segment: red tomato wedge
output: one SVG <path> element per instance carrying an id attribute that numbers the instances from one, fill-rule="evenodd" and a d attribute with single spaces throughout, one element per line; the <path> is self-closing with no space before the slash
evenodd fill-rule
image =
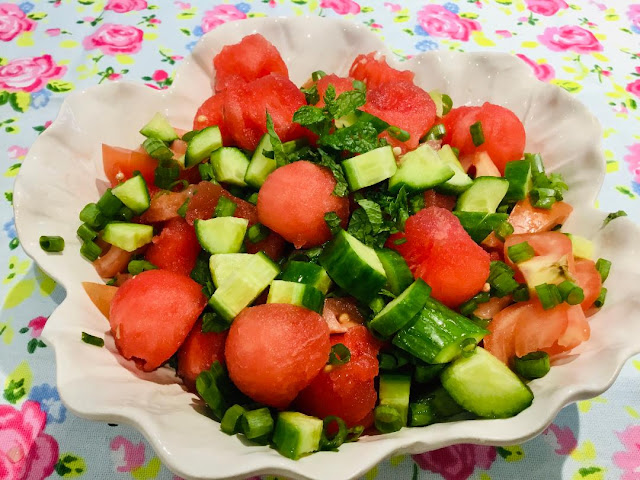
<path id="1" fill-rule="evenodd" d="M 571 241 L 566 235 L 557 231 L 549 231 L 529 234 L 515 234 L 511 235 L 505 239 L 504 248 L 504 254 L 505 262 L 514 269 L 517 275 L 516 279 L 523 282 L 523 278 L 518 268 L 508 257 L 508 249 L 509 247 L 526 241 L 533 249 L 536 256 L 548 256 L 553 261 L 561 260 L 561 257 L 566 256 L 570 275 L 575 277 L 575 261 L 573 255 L 573 249 Z"/>
<path id="2" fill-rule="evenodd" d="M 185 385 L 190 390 L 195 392 L 195 383 L 198 375 L 203 371 L 208 370 L 215 361 L 225 364 L 224 350 L 227 332 L 216 333 L 214 332 L 202 333 L 202 320 L 198 319 L 184 342 L 179 349 L 177 353 L 178 364 L 177 373 L 182 379 Z"/>
<path id="3" fill-rule="evenodd" d="M 502 310 L 494 316 L 487 328 L 491 333 L 483 338 L 483 342 L 484 348 L 504 363 L 508 365 L 510 361 L 515 355 L 515 344 L 514 339 L 516 326 L 522 315 L 528 316 L 533 308 L 530 303 L 517 303 Z"/>
<path id="4" fill-rule="evenodd" d="M 575 270 L 574 277 L 578 285 L 583 289 L 584 295 L 584 299 L 581 305 L 583 311 L 586 312 L 593 304 L 598 297 L 602 287 L 601 277 L 592 260 L 578 258 L 575 262 Z"/>
<path id="5" fill-rule="evenodd" d="M 515 328 L 514 332 L 515 354 L 520 357 L 535 351 L 546 351 L 553 346 L 567 328 L 568 324 L 568 311 L 570 306 L 564 303 L 545 311 L 538 300 L 531 300 L 531 308 L 526 311 L 526 315 L 521 315 Z"/>
<path id="6" fill-rule="evenodd" d="M 214 58 L 213 63 L 215 74 L 215 90 L 220 91 L 237 82 L 246 83 L 273 73 L 288 77 L 288 69 L 276 47 L 258 33 L 244 37 L 239 43 L 225 46 Z"/>
<path id="7" fill-rule="evenodd" d="M 154 173 L 159 162 L 143 152 L 102 144 L 102 151 L 103 167 L 107 177 L 111 183 L 112 187 L 132 177 L 135 171 L 139 171 L 149 186 L 154 185 Z"/>
<path id="8" fill-rule="evenodd" d="M 565 202 L 555 202 L 550 209 L 534 208 L 527 197 L 526 199 L 519 201 L 513 209 L 509 217 L 509 221 L 514 228 L 514 233 L 518 234 L 523 233 L 533 233 L 551 230 L 555 226 L 563 224 L 567 219 L 573 210 L 572 206 Z"/>
<path id="9" fill-rule="evenodd" d="M 313 311 L 293 305 L 272 303 L 244 309 L 235 319 L 230 328 L 225 347 L 225 355 L 230 378 L 239 389 L 254 400 L 278 408 L 285 408 L 296 397 L 299 391 L 306 387 L 326 364 L 330 351 L 329 330 L 323 318 Z"/>
<path id="10" fill-rule="evenodd" d="M 145 253 L 145 258 L 150 262 L 159 268 L 188 276 L 195 265 L 200 248 L 193 226 L 189 225 L 184 219 L 177 217 L 167 222 L 159 235 L 153 238 L 152 243 Z"/>
<path id="11" fill-rule="evenodd" d="M 110 246 L 107 252 L 94 261 L 93 265 L 99 275 L 104 278 L 110 278 L 123 271 L 127 268 L 128 264 L 131 259 L 133 254 L 115 246 Z"/>
<path id="12" fill-rule="evenodd" d="M 549 355 L 553 355 L 571 350 L 590 338 L 590 327 L 584 312 L 580 306 L 571 306 L 568 310 L 568 320 L 567 327 L 563 333 L 558 339 L 555 345 L 548 350 Z"/>
<path id="13" fill-rule="evenodd" d="M 207 302 L 198 283 L 182 275 L 164 270 L 150 270 L 142 273 L 129 280 L 119 288 L 111 303 L 109 320 L 117 348 L 125 359 L 133 359 L 140 370 L 151 371 L 159 367 L 175 353 L 188 335 Z"/>
<path id="14" fill-rule="evenodd" d="M 351 328 L 364 323 L 364 319 L 357 307 L 356 301 L 351 297 L 343 297 L 341 298 L 326 298 L 324 302 L 324 306 L 322 314 L 329 327 L 331 334 L 340 333 L 344 333 Z"/>
<path id="15" fill-rule="evenodd" d="M 357 56 L 352 65 L 350 71 L 350 76 L 365 83 L 369 88 L 373 88 L 389 82 L 413 82 L 414 77 L 414 73 L 408 70 L 400 71 L 389 66 L 386 61 L 385 57 L 375 52 L 367 54 L 361 54 Z"/>

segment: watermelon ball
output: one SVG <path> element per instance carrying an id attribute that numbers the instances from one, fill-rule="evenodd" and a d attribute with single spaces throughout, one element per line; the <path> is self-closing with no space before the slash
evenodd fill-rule
<path id="1" fill-rule="evenodd" d="M 235 319 L 229 331 L 225 346 L 225 357 L 230 378 L 241 391 L 256 401 L 272 407 L 286 408 L 297 395 L 318 373 L 326 364 L 331 349 L 329 329 L 323 318 L 315 312 L 295 305 L 274 303 L 255 306 L 243 310 Z"/>
<path id="2" fill-rule="evenodd" d="M 194 118 L 193 125 L 193 130 L 200 130 L 212 126 L 218 126 L 221 133 L 224 145 L 229 145 L 233 140 L 225 124 L 224 117 L 224 107 L 226 99 L 226 95 L 223 91 L 212 96 L 203 102 L 203 103 L 198 109 Z"/>
<path id="3" fill-rule="evenodd" d="M 152 244 L 148 248 L 145 253 L 145 259 L 159 268 L 171 271 L 188 276 L 195 265 L 198 254 L 201 248 L 196 236 L 194 228 L 183 219 L 178 216 L 166 222 L 160 234 L 153 238 Z"/>
<path id="4" fill-rule="evenodd" d="M 112 301 L 110 308 L 109 321 L 116 346 L 124 358 L 134 360 L 139 368 L 144 371 L 151 371 L 162 365 L 175 353 L 186 338 L 207 303 L 207 299 L 202 293 L 200 285 L 188 277 L 171 271 L 158 269 L 142 272 L 126 282 L 119 288 Z"/>
<path id="5" fill-rule="evenodd" d="M 320 371 L 310 384 L 298 395 L 295 404 L 301 412 L 321 418 L 331 415 L 337 416 L 343 419 L 349 427 L 365 423 L 365 419 L 374 408 L 377 400 L 377 395 L 374 384 L 374 379 L 378 373 L 378 362 L 377 355 L 381 345 L 371 334 L 365 326 L 359 325 L 351 327 L 345 334 L 331 335 L 331 344 L 343 343 L 350 351 L 350 360 L 342 365 L 328 366 Z"/>
<path id="6" fill-rule="evenodd" d="M 273 73 L 288 77 L 288 69 L 276 47 L 258 33 L 244 37 L 239 43 L 226 46 L 214 57 L 213 64 L 215 71 L 215 90 L 219 92 L 237 82 L 246 83 Z"/>
<path id="7" fill-rule="evenodd" d="M 486 152 L 503 175 L 505 167 L 508 162 L 521 159 L 523 156 L 526 140 L 525 128 L 519 118 L 510 110 L 504 107 L 486 102 L 480 107 L 461 107 L 453 109 L 442 119 L 447 131 L 443 141 L 459 149 L 461 155 L 467 155 L 479 152 Z M 473 142 L 470 131 L 470 126 L 477 122 L 481 122 L 484 138 L 484 143 L 476 147 Z"/>
<path id="8" fill-rule="evenodd" d="M 405 142 L 401 142 L 392 137 L 385 137 L 394 146 L 406 147 L 402 150 L 413 150 L 418 146 L 420 139 L 434 124 L 436 117 L 436 106 L 429 94 L 409 81 L 395 81 L 397 82 L 386 83 L 369 89 L 367 93 L 367 103 L 361 108 L 365 111 L 380 118 L 391 125 L 401 128 L 410 134 L 410 138 Z"/>
<path id="9" fill-rule="evenodd" d="M 372 52 L 366 55 L 362 54 L 358 55 L 352 64 L 349 75 L 355 79 L 362 81 L 370 88 L 374 88 L 386 83 L 407 82 L 412 83 L 414 78 L 414 73 L 408 70 L 400 71 L 389 66 L 384 56 L 376 52 Z"/>
<path id="10" fill-rule="evenodd" d="M 225 363 L 224 351 L 227 332 L 212 332 L 202 333 L 202 320 L 198 319 L 188 336 L 177 352 L 178 366 L 177 373 L 189 390 L 195 392 L 195 383 L 198 376 L 202 371 L 209 370 L 214 361 L 218 361 L 222 364 Z"/>
<path id="11" fill-rule="evenodd" d="M 346 226 L 349 213 L 349 201 L 347 197 L 338 197 L 332 194 L 337 182 L 330 170 L 307 161 L 298 161 L 279 168 L 269 175 L 259 191 L 257 204 L 259 221 L 282 236 L 286 240 L 294 244 L 296 248 L 306 248 L 320 245 L 331 238 L 331 233 L 324 219 L 325 213 L 334 212 L 342 219 L 342 227 Z"/>
<path id="12" fill-rule="evenodd" d="M 451 308 L 455 308 L 481 291 L 489 275 L 490 255 L 471 239 L 460 223 L 456 216 L 446 209 L 433 206 L 422 210 L 408 219 L 405 225 L 404 239 L 408 240 L 404 244 L 396 245 L 393 240 L 401 237 L 396 236 L 388 240 L 387 247 L 396 250 L 404 257 L 415 277 L 423 279 L 432 289 L 431 296 Z"/>

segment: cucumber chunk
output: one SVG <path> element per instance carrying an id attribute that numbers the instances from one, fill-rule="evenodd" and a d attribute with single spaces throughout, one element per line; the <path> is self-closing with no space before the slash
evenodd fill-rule
<path id="1" fill-rule="evenodd" d="M 151 242 L 153 235 L 153 227 L 148 225 L 129 223 L 123 223 L 113 222 L 106 225 L 101 238 L 108 243 L 126 251 L 131 252 Z"/>
<path id="2" fill-rule="evenodd" d="M 217 126 L 211 126 L 203 129 L 192 136 L 188 143 L 184 163 L 186 168 L 189 168 L 199 163 L 206 158 L 210 156 L 212 152 L 222 147 L 222 139 L 220 131 Z"/>
<path id="3" fill-rule="evenodd" d="M 386 284 L 386 275 L 383 267 L 374 250 L 341 229 L 326 246 L 319 258 L 319 263 L 327 272 L 334 282 L 358 299 L 365 303 L 372 302 L 379 290 Z"/>
<path id="4" fill-rule="evenodd" d="M 279 412 L 272 440 L 278 452 L 288 458 L 296 460 L 304 455 L 317 451 L 320 447 L 320 441 L 323 428 L 323 421 L 315 417 L 308 416 L 299 412 Z"/>
<path id="5" fill-rule="evenodd" d="M 221 147 L 214 151 L 209 158 L 214 171 L 216 180 L 220 182 L 243 187 L 247 185 L 244 180 L 247 169 L 249 165 L 249 161 L 240 149 L 232 147 Z"/>
<path id="6" fill-rule="evenodd" d="M 457 157 L 449 145 L 443 145 L 441 149 L 437 152 L 440 159 L 450 167 L 454 171 L 454 175 L 449 179 L 443 183 L 439 184 L 435 188 L 439 193 L 454 195 L 458 195 L 464 192 L 473 184 L 473 180 L 464 171 Z"/>
<path id="7" fill-rule="evenodd" d="M 595 247 L 592 241 L 584 237 L 578 235 L 566 233 L 571 241 L 572 245 L 572 250 L 575 257 L 583 258 L 593 260 L 595 253 Z"/>
<path id="8" fill-rule="evenodd" d="M 453 214 L 459 219 L 462 226 L 476 243 L 480 243 L 493 231 L 501 224 L 507 220 L 509 216 L 503 213 L 493 213 L 457 211 Z"/>
<path id="9" fill-rule="evenodd" d="M 132 210 L 136 215 L 140 215 L 150 207 L 150 197 L 145 179 L 140 175 L 135 175 L 123 183 L 113 188 L 111 192 L 114 195 L 126 206 Z"/>
<path id="10" fill-rule="evenodd" d="M 391 177 L 396 173 L 397 167 L 395 158 L 391 146 L 385 146 L 370 151 L 366 153 L 348 159 L 342 162 L 342 166 L 351 191 L 355 191 L 378 183 Z"/>
<path id="11" fill-rule="evenodd" d="M 326 294 L 332 283 L 330 278 L 325 269 L 314 263 L 298 261 L 290 261 L 286 266 L 281 275 L 280 280 L 310 285 L 314 287 L 324 294 Z"/>
<path id="12" fill-rule="evenodd" d="M 178 134 L 165 117 L 161 113 L 156 113 L 152 119 L 140 130 L 140 133 L 146 137 L 153 138 L 166 142 L 171 142 L 179 138 Z"/>
<path id="13" fill-rule="evenodd" d="M 261 139 L 252 157 L 245 174 L 244 181 L 249 185 L 257 189 L 261 187 L 268 175 L 274 171 L 277 167 L 275 159 L 265 156 L 265 152 L 269 153 L 273 151 L 269 134 L 265 134 Z M 282 143 L 283 149 L 286 154 L 292 153 L 306 144 L 306 140 L 302 139 Z"/>
<path id="14" fill-rule="evenodd" d="M 454 176 L 454 170 L 446 163 L 442 160 L 436 151 L 427 144 L 422 144 L 416 149 L 406 154 L 401 158 L 400 163 L 395 173 L 389 180 L 389 192 L 396 193 L 404 186 L 408 192 L 413 192 L 422 191 L 443 183 Z"/>
<path id="15" fill-rule="evenodd" d="M 422 279 L 418 279 L 399 296 L 386 305 L 369 323 L 369 327 L 377 332 L 384 337 L 388 337 L 402 328 L 414 318 L 423 308 L 429 296 L 431 289 Z"/>
<path id="16" fill-rule="evenodd" d="M 206 220 L 195 219 L 194 225 L 197 238 L 204 250 L 212 254 L 229 253 L 238 253 L 241 249 L 248 224 L 248 220 L 234 217 L 219 217 Z"/>
<path id="17" fill-rule="evenodd" d="M 386 249 L 375 250 L 384 269 L 387 279 L 386 287 L 396 296 L 400 294 L 413 283 L 414 278 L 405 260 L 400 254 L 393 250 L 384 248 Z"/>
<path id="18" fill-rule="evenodd" d="M 407 374 L 397 374 L 385 373 L 380 375 L 379 384 L 379 405 L 393 407 L 399 412 L 402 422 L 402 426 L 406 426 L 409 406 L 411 380 L 411 376 Z"/>
<path id="19" fill-rule="evenodd" d="M 252 255 L 251 259 L 242 267 L 236 269 L 234 273 L 226 279 L 214 293 L 208 304 L 230 325 L 233 320 L 245 307 L 249 306 L 276 277 L 279 273 L 279 267 L 262 252 Z"/>
<path id="20" fill-rule="evenodd" d="M 528 195 L 532 187 L 532 178 L 531 163 L 527 160 L 519 160 L 506 163 L 504 177 L 509 181 L 509 187 L 504 199 L 506 202 L 514 202 L 525 199 Z"/>
<path id="21" fill-rule="evenodd" d="M 495 213 L 497 208 L 507 192 L 509 185 L 509 181 L 504 178 L 489 176 L 482 176 L 476 178 L 470 188 L 465 191 L 459 198 L 455 210 L 458 211 Z"/>
<path id="22" fill-rule="evenodd" d="M 244 253 L 229 253 L 227 254 L 215 254 L 210 256 L 209 260 L 209 264 L 212 280 L 216 288 L 219 288 L 237 269 L 241 269 L 252 259 L 252 255 Z"/>
<path id="23" fill-rule="evenodd" d="M 422 426 L 445 421 L 456 415 L 462 414 L 466 410 L 458 404 L 442 386 L 434 390 L 420 396 L 412 400 L 409 407 L 410 412 L 409 425 L 413 427 L 418 426 Z"/>
<path id="24" fill-rule="evenodd" d="M 274 280 L 270 286 L 267 303 L 285 303 L 300 306 L 316 312 L 322 314 L 324 303 L 324 296 L 322 292 L 310 285 L 294 282 L 279 280 Z"/>
<path id="25" fill-rule="evenodd" d="M 533 395 L 530 389 L 504 364 L 484 349 L 477 347 L 472 355 L 465 357 L 460 357 L 445 369 L 441 376 L 442 385 L 456 402 L 464 408 L 479 416 L 487 418 L 506 418 L 514 416 L 532 404 L 533 400 Z"/>

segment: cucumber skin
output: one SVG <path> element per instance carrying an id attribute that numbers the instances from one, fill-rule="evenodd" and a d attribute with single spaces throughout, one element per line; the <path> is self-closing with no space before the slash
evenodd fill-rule
<path id="1" fill-rule="evenodd" d="M 405 297 L 400 300 L 402 295 L 391 301 L 387 307 L 392 307 L 388 310 L 379 312 L 369 323 L 369 327 L 373 329 L 385 338 L 392 335 L 410 322 L 423 308 L 430 294 L 431 288 L 419 277 L 413 284 L 406 289 L 407 293 Z"/>
<path id="2" fill-rule="evenodd" d="M 414 282 L 414 278 L 405 260 L 400 254 L 393 250 L 385 248 L 375 251 L 379 259 L 382 264 L 387 276 L 387 286 L 392 293 L 397 296 L 399 295 Z"/>
<path id="3" fill-rule="evenodd" d="M 479 244 L 498 226 L 503 222 L 508 220 L 509 215 L 501 213 L 467 212 L 463 211 L 454 211 L 453 213 L 458 219 L 465 230 L 474 241 Z"/>
<path id="4" fill-rule="evenodd" d="M 288 458 L 295 460 L 306 454 L 311 453 L 320 449 L 320 441 L 323 428 L 323 423 L 320 419 L 308 416 L 298 412 L 280 412 L 277 419 L 272 440 L 279 453 Z"/>

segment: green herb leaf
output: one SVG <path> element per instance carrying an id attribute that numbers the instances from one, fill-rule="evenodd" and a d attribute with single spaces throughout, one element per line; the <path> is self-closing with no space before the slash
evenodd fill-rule
<path id="1" fill-rule="evenodd" d="M 332 157 L 327 154 L 323 150 L 319 150 L 321 158 L 319 165 L 329 168 L 332 172 L 337 183 L 334 189 L 333 194 L 339 197 L 346 197 L 349 192 L 348 184 L 346 180 L 342 166 L 335 162 Z"/>
<path id="2" fill-rule="evenodd" d="M 326 118 L 324 114 L 322 109 L 311 105 L 304 105 L 299 108 L 293 115 L 293 121 L 299 124 L 307 127 L 311 127 L 316 124 L 326 121 Z"/>
<path id="3" fill-rule="evenodd" d="M 266 115 L 266 123 L 267 131 L 270 137 L 271 144 L 274 155 L 274 159 L 276 160 L 276 164 L 278 168 L 283 166 L 289 163 L 287 155 L 284 151 L 281 140 L 275 131 L 273 121 L 270 115 L 267 110 Z"/>
<path id="4" fill-rule="evenodd" d="M 344 364 L 350 361 L 350 351 L 343 343 L 338 343 L 333 345 L 330 352 L 329 359 L 328 363 L 335 366 Z"/>
<path id="5" fill-rule="evenodd" d="M 354 153 L 365 153 L 376 148 L 380 145 L 377 138 L 378 133 L 375 127 L 369 122 L 358 122 L 348 127 L 337 129 L 331 134 L 322 134 L 319 139 L 318 144 L 324 146 L 332 148 L 339 151 L 345 150 Z"/>
<path id="6" fill-rule="evenodd" d="M 350 90 L 344 92 L 337 97 L 335 101 L 328 102 L 326 105 L 326 110 L 332 119 L 338 119 L 355 111 L 358 107 L 363 106 L 366 102 L 366 96 L 365 92 L 358 90 Z"/>
<path id="7" fill-rule="evenodd" d="M 627 215 L 626 211 L 620 210 L 616 212 L 609 213 L 603 222 L 602 227 L 603 227 L 607 225 L 613 220 L 620 217 L 627 216 Z"/>
<path id="8" fill-rule="evenodd" d="M 340 230 L 341 226 L 341 219 L 336 212 L 332 211 L 328 212 L 324 215 L 324 219 L 328 226 L 332 234 L 334 235 Z"/>
<path id="9" fill-rule="evenodd" d="M 305 96 L 306 102 L 310 105 L 314 105 L 318 103 L 320 98 L 319 95 L 316 83 L 309 88 L 308 89 L 302 88 L 301 89 L 302 92 Z"/>

